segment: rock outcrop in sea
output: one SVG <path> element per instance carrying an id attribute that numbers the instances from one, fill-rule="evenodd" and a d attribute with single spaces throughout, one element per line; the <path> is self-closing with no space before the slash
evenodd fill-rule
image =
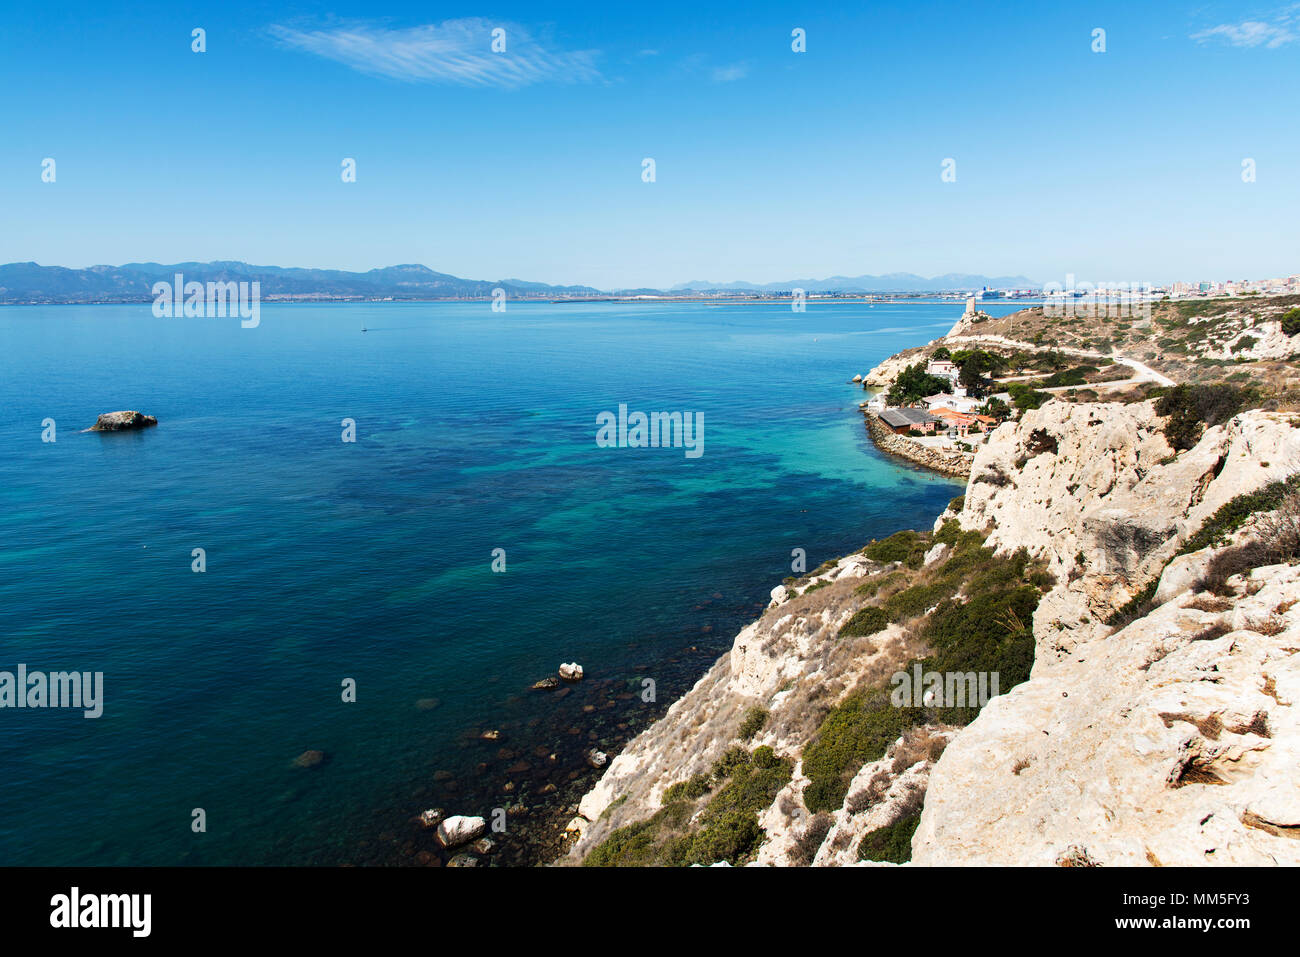
<path id="1" fill-rule="evenodd" d="M 138 411 L 117 411 L 98 415 L 96 423 L 87 431 L 116 431 L 133 430 L 155 426 L 159 423 L 156 417 L 144 414 Z"/>

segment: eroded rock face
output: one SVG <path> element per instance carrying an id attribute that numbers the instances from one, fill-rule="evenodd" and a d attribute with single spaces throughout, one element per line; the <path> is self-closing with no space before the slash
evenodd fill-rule
<path id="1" fill-rule="evenodd" d="M 1115 635 L 1079 646 L 1072 658 L 995 700 L 954 740 L 932 772 L 922 818 L 913 843 L 913 863 L 933 865 L 989 864 L 1066 865 L 1082 856 L 1100 865 L 1300 864 L 1300 717 L 1296 705 L 1300 698 L 1300 604 L 1300 567 L 1277 566 L 1252 572 L 1250 588 L 1260 589 L 1221 612 L 1199 610 L 1220 604 L 1187 591 Z"/>
<path id="2" fill-rule="evenodd" d="M 991 530 L 987 543 L 1003 554 L 1022 547 L 1047 561 L 1059 584 L 1041 602 L 1033 627 L 1038 641 L 1037 664 L 1068 655 L 1076 644 L 1109 633 L 1100 622 L 1157 575 L 1186 539 L 1228 500 L 1284 478 L 1300 466 L 1300 435 L 1282 415 L 1252 410 L 1206 432 L 1197 446 L 1174 455 L 1163 435 L 1153 402 L 1131 404 L 1050 402 L 1019 420 L 999 427 L 977 453 L 959 521 L 965 529 Z"/>
<path id="3" fill-rule="evenodd" d="M 88 431 L 117 431 L 139 429 L 158 425 L 157 418 L 137 411 L 118 411 L 98 415 L 96 423 Z"/>
<path id="4" fill-rule="evenodd" d="M 738 742 L 738 731 L 750 708 L 760 706 L 771 711 L 765 727 L 747 746 L 769 745 L 781 756 L 795 756 L 809 737 L 807 696 L 813 688 L 843 693 L 854 686 L 863 674 L 898 656 L 899 628 L 895 624 L 870 637 L 835 639 L 840 628 L 862 603 L 853 593 L 865 576 L 889 570 L 854 553 L 781 594 L 761 617 L 737 634 L 733 646 L 687 694 L 673 703 L 665 715 L 635 738 L 610 762 L 598 784 L 583 797 L 578 807 L 581 818 L 589 822 L 567 860 L 576 862 L 617 828 L 649 817 L 660 808 L 664 791 L 673 784 L 709 770 L 727 748 Z"/>
<path id="5" fill-rule="evenodd" d="M 862 385 L 872 387 L 889 387 L 901 372 L 908 366 L 924 361 L 928 345 L 907 350 L 886 359 L 867 373 L 862 379 Z"/>
<path id="6" fill-rule="evenodd" d="M 862 835 L 902 818 L 925 789 L 924 809 L 913 843 L 914 864 L 1108 865 L 1300 863 L 1300 652 L 1300 567 L 1257 568 L 1232 600 L 1194 593 L 1214 548 L 1169 560 L 1206 519 L 1231 499 L 1300 470 L 1300 435 L 1282 415 L 1251 411 L 1207 432 L 1195 448 L 1173 455 L 1150 402 L 1131 405 L 1052 403 L 996 430 L 979 452 L 961 509 L 940 516 L 989 533 L 988 544 L 1005 554 L 1023 548 L 1046 561 L 1058 580 L 1034 613 L 1036 657 L 1031 679 L 991 702 L 964 730 L 933 729 L 949 741 L 940 758 L 898 767 L 890 755 L 859 770 L 812 858 L 814 865 L 853 865 Z M 654 814 L 667 786 L 704 771 L 733 743 L 747 710 L 758 704 L 771 712 L 761 732 L 746 746 L 767 745 L 797 761 L 816 727 L 796 720 L 811 711 L 802 689 L 819 686 L 834 700 L 885 663 L 917 652 L 897 624 L 866 638 L 835 638 L 857 604 L 851 595 L 864 577 L 890 571 L 853 554 L 797 583 L 773 590 L 767 612 L 737 635 L 732 649 L 661 719 L 632 741 L 580 804 L 581 835 L 569 858 L 575 862 L 616 828 Z M 798 764 L 791 782 L 758 818 L 768 837 L 755 864 L 783 864 L 806 858 L 816 829 L 800 793 L 806 784 Z M 1159 577 L 1158 608 L 1117 633 L 1103 621 L 1135 592 Z"/>

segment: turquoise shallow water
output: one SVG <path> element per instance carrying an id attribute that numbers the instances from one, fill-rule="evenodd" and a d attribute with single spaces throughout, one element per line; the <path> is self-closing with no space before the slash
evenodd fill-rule
<path id="1" fill-rule="evenodd" d="M 0 319 L 0 668 L 103 671 L 106 709 L 98 721 L 68 711 L 0 709 L 0 864 L 334 863 L 399 861 L 423 845 L 404 828 L 408 815 L 434 804 L 474 814 L 511 802 L 537 803 L 547 782 L 561 799 L 584 786 L 583 751 L 633 734 L 694 681 L 790 571 L 791 549 L 806 548 L 810 567 L 900 528 L 927 525 L 961 486 L 881 457 L 866 438 L 850 378 L 893 352 L 943 334 L 962 309 L 953 303 L 811 304 L 803 315 L 778 304 L 511 304 L 503 315 L 480 303 L 264 306 L 257 330 L 226 319 L 158 319 L 144 306 L 7 307 Z M 594 441 L 597 412 L 631 409 L 702 412 L 705 455 L 694 460 L 673 449 L 600 449 Z M 126 407 L 157 415 L 161 426 L 140 434 L 82 434 L 98 413 Z M 562 699 L 527 688 L 570 659 L 584 663 L 590 677 Z M 324 749 L 330 760 L 311 771 L 291 766 L 304 749 Z M 659 683 L 657 709 L 631 694 L 648 675 Z M 342 418 L 357 421 L 357 442 L 340 442 Z M 356 679 L 357 703 L 341 702 L 341 681 Z M 207 833 L 191 832 L 191 810 L 206 810 Z M 492 549 L 506 549 L 507 572 L 491 572 Z M 191 572 L 193 548 L 206 549 L 207 572 Z M 41 442 L 43 419 L 57 421 L 57 443 Z M 478 740 L 486 728 L 502 730 L 500 742 Z"/>

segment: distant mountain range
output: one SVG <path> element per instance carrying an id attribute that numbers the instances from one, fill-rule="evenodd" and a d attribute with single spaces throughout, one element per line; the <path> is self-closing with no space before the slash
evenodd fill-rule
<path id="1" fill-rule="evenodd" d="M 174 264 L 140 263 L 72 269 L 29 262 L 0 265 L 0 303 L 151 302 L 156 281 L 170 281 L 180 272 L 187 282 L 259 281 L 262 299 L 376 299 L 413 300 L 490 298 L 494 289 L 503 288 L 509 298 L 597 297 L 604 295 L 657 295 L 664 291 L 647 288 L 609 292 L 586 286 L 566 286 L 512 279 L 492 281 L 464 279 L 415 264 L 397 265 L 363 272 L 253 265 L 236 261 L 217 261 L 208 263 L 188 262 Z M 1035 288 L 1036 284 L 1022 276 L 1008 277 L 950 274 L 929 279 L 909 273 L 880 276 L 841 277 L 762 284 L 695 281 L 672 286 L 669 293 L 712 292 L 778 293 L 800 287 L 807 292 L 883 293 L 975 291 L 985 286 L 997 288 Z"/>
<path id="2" fill-rule="evenodd" d="M 673 286 L 671 291 L 738 291 L 777 292 L 800 288 L 810 293 L 839 292 L 883 293 L 900 292 L 947 292 L 978 291 L 986 286 L 997 289 L 1037 289 L 1041 285 L 1023 276 L 990 277 L 981 275 L 952 273 L 929 278 L 909 273 L 895 273 L 880 276 L 866 275 L 854 277 L 834 276 L 824 279 L 797 279 L 786 282 L 759 284 L 740 282 L 721 283 L 706 281 L 694 281 Z"/>
<path id="3" fill-rule="evenodd" d="M 259 281 L 261 298 L 387 298 L 413 300 L 475 298 L 490 298 L 493 289 L 502 287 L 510 298 L 597 295 L 600 291 L 588 286 L 558 286 L 514 280 L 484 281 L 465 279 L 431 270 L 422 265 L 400 265 L 361 272 L 252 265 L 234 260 L 205 263 L 187 262 L 174 264 L 142 263 L 74 269 L 26 263 L 12 263 L 0 266 L 0 303 L 37 302 L 117 302 L 152 301 L 152 285 L 159 280 L 171 282 L 177 273 L 183 274 L 185 282 Z"/>

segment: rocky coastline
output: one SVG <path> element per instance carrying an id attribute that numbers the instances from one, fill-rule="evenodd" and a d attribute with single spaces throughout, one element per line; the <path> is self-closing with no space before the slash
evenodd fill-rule
<path id="1" fill-rule="evenodd" d="M 970 475 L 974 454 L 953 450 L 943 450 L 927 447 L 889 429 L 874 412 L 864 409 L 863 412 L 868 432 L 875 444 L 881 451 L 943 474 L 956 477 L 966 477 Z"/>
<path id="2" fill-rule="evenodd" d="M 1300 695 L 1300 569 L 1283 561 L 1223 569 L 1225 557 L 1277 539 L 1278 502 L 1300 469 L 1300 431 L 1291 415 L 1250 409 L 1205 430 L 1192 449 L 1170 447 L 1154 402 L 1050 402 L 1000 426 L 962 463 L 893 434 L 864 409 L 869 432 L 883 451 L 968 480 L 966 491 L 894 561 L 872 545 L 773 590 L 769 607 L 666 714 L 633 738 L 581 800 L 569 831 L 578 837 L 559 864 L 627 862 L 672 819 L 680 832 L 709 819 L 708 788 L 730 788 L 724 775 L 738 749 L 789 768 L 787 781 L 757 811 L 761 843 L 732 862 L 755 866 L 835 866 L 909 861 L 914 865 L 1127 865 L 1300 864 L 1300 800 L 1291 770 L 1300 751 L 1300 725 L 1291 705 Z M 927 719 L 860 766 L 830 803 L 818 790 L 826 714 L 833 716 L 901 660 L 928 653 L 916 640 L 932 611 L 853 628 L 901 574 L 923 584 L 940 577 L 965 536 L 975 536 L 989 562 L 1031 561 L 1042 593 L 1024 627 L 1032 643 L 1032 670 L 959 727 Z"/>

